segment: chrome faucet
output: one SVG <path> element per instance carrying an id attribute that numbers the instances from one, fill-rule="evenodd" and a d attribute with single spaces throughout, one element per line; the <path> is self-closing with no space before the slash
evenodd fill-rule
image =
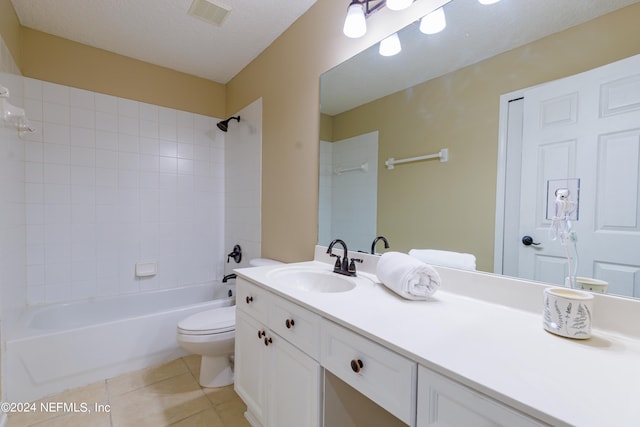
<path id="1" fill-rule="evenodd" d="M 337 259 L 334 266 L 334 272 L 340 274 L 350 276 L 356 276 L 356 271 L 355 262 L 363 263 L 362 259 L 355 258 L 351 258 L 349 263 L 348 250 L 346 243 L 340 239 L 334 239 L 330 244 L 327 250 L 327 254 L 328 254 L 332 257 L 336 257 Z M 333 247 L 338 243 L 341 244 L 344 250 L 343 256 L 342 258 L 338 255 L 333 254 L 332 251 Z"/>
<path id="2" fill-rule="evenodd" d="M 379 236 L 374 239 L 372 244 L 371 247 L 371 254 L 375 254 L 375 247 L 378 241 L 381 240 L 382 240 L 384 244 L 384 248 L 387 249 L 389 248 L 389 244 L 387 240 L 384 236 Z"/>

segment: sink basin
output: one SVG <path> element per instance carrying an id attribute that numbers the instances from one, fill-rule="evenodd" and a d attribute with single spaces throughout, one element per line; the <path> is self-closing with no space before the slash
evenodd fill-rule
<path id="1" fill-rule="evenodd" d="M 330 271 L 321 270 L 303 269 L 299 268 L 295 269 L 286 268 L 288 269 L 279 269 L 268 273 L 268 277 L 276 284 L 286 287 L 303 291 L 325 293 L 336 293 L 349 291 L 355 288 L 356 284 L 355 278 L 339 275 Z"/>

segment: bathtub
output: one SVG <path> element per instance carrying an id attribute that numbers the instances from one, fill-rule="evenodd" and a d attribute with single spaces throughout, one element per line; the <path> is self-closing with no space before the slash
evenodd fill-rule
<path id="1" fill-rule="evenodd" d="M 70 303 L 29 308 L 5 323 L 3 385 L 6 401 L 13 402 L 32 401 L 48 395 L 168 361 L 187 354 L 176 342 L 175 332 L 178 321 L 194 313 L 235 303 L 235 288 L 233 284 L 212 282 L 192 286 Z"/>

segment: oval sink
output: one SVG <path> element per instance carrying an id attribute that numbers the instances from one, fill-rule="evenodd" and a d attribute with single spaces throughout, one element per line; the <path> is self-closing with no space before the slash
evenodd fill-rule
<path id="1" fill-rule="evenodd" d="M 281 270 L 275 270 L 268 274 L 269 279 L 273 280 L 275 284 L 294 289 L 311 292 L 332 293 L 346 292 L 355 288 L 356 284 L 355 280 L 347 276 L 341 276 L 330 271 L 301 269 L 283 269 Z"/>

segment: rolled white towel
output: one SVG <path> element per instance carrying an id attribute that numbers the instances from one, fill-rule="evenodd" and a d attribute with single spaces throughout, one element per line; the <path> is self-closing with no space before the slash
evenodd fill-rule
<path id="1" fill-rule="evenodd" d="M 386 252 L 380 258 L 377 263 L 376 274 L 380 281 L 386 286 L 404 298 L 415 300 L 423 300 L 432 295 L 440 286 L 440 276 L 434 268 L 427 264 L 406 254 L 398 252 Z"/>
<path id="2" fill-rule="evenodd" d="M 472 254 L 447 251 L 430 249 L 411 249 L 408 254 L 413 257 L 429 264 L 474 271 L 476 269 L 476 257 Z"/>

